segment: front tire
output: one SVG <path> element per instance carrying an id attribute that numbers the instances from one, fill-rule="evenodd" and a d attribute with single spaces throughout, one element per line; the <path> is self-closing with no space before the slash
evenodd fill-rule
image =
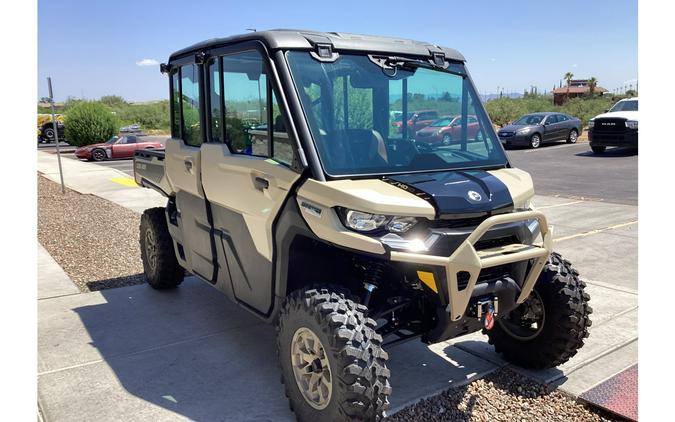
<path id="1" fill-rule="evenodd" d="M 449 134 L 444 134 L 442 138 L 442 145 L 447 146 L 449 146 L 452 142 L 452 136 Z"/>
<path id="2" fill-rule="evenodd" d="M 91 153 L 92 160 L 95 161 L 102 161 L 106 158 L 107 158 L 106 152 L 102 149 L 94 149 Z"/>
<path id="3" fill-rule="evenodd" d="M 496 351 L 504 356 L 508 361 L 527 368 L 540 369 L 558 366 L 569 360 L 584 344 L 584 339 L 589 336 L 588 329 L 591 325 L 590 315 L 593 309 L 588 305 L 591 296 L 584 291 L 586 284 L 578 278 L 578 273 L 569 262 L 556 253 L 552 253 L 531 294 L 519 307 L 498 319 L 492 330 L 487 331 L 489 343 L 494 345 Z"/>
<path id="4" fill-rule="evenodd" d="M 277 350 L 286 394 L 299 421 L 378 421 L 383 419 L 391 389 L 389 382 L 389 371 L 386 366 L 388 355 L 382 348 L 382 337 L 375 332 L 376 321 L 366 317 L 367 308 L 346 298 L 344 294 L 324 289 L 302 289 L 289 294 L 282 307 L 277 327 Z"/>
<path id="5" fill-rule="evenodd" d="M 577 133 L 576 129 L 572 129 L 569 133 L 567 139 L 567 143 L 575 144 L 577 142 L 578 138 L 578 131 Z"/>
<path id="6" fill-rule="evenodd" d="M 53 128 L 51 127 L 47 127 L 43 129 L 43 137 L 47 139 L 48 141 L 49 142 L 53 142 L 55 139 L 55 133 Z"/>
<path id="7" fill-rule="evenodd" d="M 530 147 L 534 149 L 539 148 L 541 144 L 541 136 L 538 134 L 536 133 L 532 135 L 530 139 Z"/>
<path id="8" fill-rule="evenodd" d="M 141 257 L 146 278 L 149 285 L 155 289 L 168 289 L 176 287 L 183 281 L 185 272 L 176 259 L 172 240 L 168 230 L 165 213 L 165 208 L 161 207 L 146 209 L 141 217 L 140 230 L 140 239 Z"/>
<path id="9" fill-rule="evenodd" d="M 605 152 L 606 148 L 606 146 L 591 146 L 593 153 L 597 154 L 601 154 Z"/>

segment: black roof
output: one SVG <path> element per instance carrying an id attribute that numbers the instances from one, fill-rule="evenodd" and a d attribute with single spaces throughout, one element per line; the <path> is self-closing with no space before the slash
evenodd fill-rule
<path id="1" fill-rule="evenodd" d="M 332 32 L 322 32 L 305 30 L 276 29 L 272 30 L 253 32 L 222 38 L 216 38 L 200 42 L 171 54 L 169 62 L 184 55 L 215 47 L 222 46 L 244 41 L 257 40 L 263 42 L 269 50 L 288 49 L 310 50 L 315 48 L 316 43 L 331 44 L 334 51 L 364 51 L 377 53 L 427 57 L 431 57 L 432 52 L 443 53 L 447 59 L 458 61 L 465 61 L 463 55 L 456 50 L 435 45 L 431 43 L 395 38 Z"/>

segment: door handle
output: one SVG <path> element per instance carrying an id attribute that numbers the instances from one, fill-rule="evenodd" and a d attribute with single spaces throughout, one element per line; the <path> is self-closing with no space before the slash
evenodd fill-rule
<path id="1" fill-rule="evenodd" d="M 186 169 L 189 173 L 192 173 L 193 167 L 193 162 L 191 159 L 187 159 L 183 161 Z"/>
<path id="2" fill-rule="evenodd" d="M 267 179 L 260 177 L 255 177 L 254 180 L 254 184 L 255 188 L 262 191 L 264 189 L 268 189 L 269 187 L 269 182 Z"/>

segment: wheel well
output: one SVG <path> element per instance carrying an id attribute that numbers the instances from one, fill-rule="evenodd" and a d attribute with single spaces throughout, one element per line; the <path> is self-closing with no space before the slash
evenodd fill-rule
<path id="1" fill-rule="evenodd" d="M 295 236 L 290 246 L 288 253 L 289 264 L 287 278 L 286 294 L 304 287 L 320 284 L 330 284 L 339 285 L 359 294 L 361 288 L 359 280 L 361 275 L 354 264 L 354 254 L 339 248 L 305 236 Z"/>

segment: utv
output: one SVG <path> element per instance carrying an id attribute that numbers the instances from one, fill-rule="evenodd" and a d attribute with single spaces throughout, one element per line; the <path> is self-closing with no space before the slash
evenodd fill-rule
<path id="1" fill-rule="evenodd" d="M 553 367 L 569 360 L 584 343 L 590 322 L 589 296 L 571 263 L 552 252 L 552 235 L 544 215 L 532 207 L 533 185 L 529 174 L 511 167 L 458 51 L 423 42 L 340 33 L 274 30 L 205 41 L 173 53 L 160 70 L 169 76 L 172 136 L 163 150 L 138 151 L 135 157 L 135 180 L 139 185 L 157 190 L 168 197 L 167 207 L 145 210 L 140 224 L 140 243 L 145 274 L 150 285 L 160 290 L 180 285 L 186 270 L 207 282 L 247 310 L 277 327 L 277 350 L 285 390 L 293 410 L 301 421 L 381 420 L 391 392 L 385 347 L 418 337 L 428 345 L 483 329 L 494 348 L 512 363 L 533 368 Z M 433 110 L 440 120 L 452 119 L 457 131 L 449 143 L 430 143 L 418 134 L 423 127 L 444 126 L 438 121 L 395 120 L 416 110 Z"/>

